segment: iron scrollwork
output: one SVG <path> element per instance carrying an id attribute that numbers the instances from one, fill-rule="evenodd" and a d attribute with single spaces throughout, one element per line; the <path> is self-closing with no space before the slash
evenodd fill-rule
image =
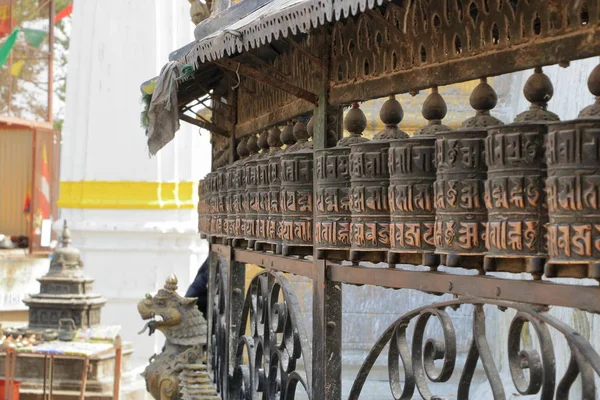
<path id="1" fill-rule="evenodd" d="M 457 336 L 451 316 L 446 310 L 450 308 L 456 310 L 465 304 L 473 305 L 472 338 L 458 383 L 457 399 L 468 399 L 477 365 L 480 360 L 494 399 L 506 399 L 508 394 L 500 375 L 498 364 L 494 359 L 486 335 L 486 306 L 496 306 L 502 310 L 510 309 L 517 311 L 508 329 L 507 341 L 508 367 L 515 389 L 522 395 L 538 395 L 543 399 L 567 399 L 573 384 L 577 378 L 581 377 L 582 399 L 595 399 L 597 394 L 595 381 L 600 375 L 600 357 L 590 343 L 569 326 L 546 312 L 527 305 L 499 300 L 487 300 L 471 298 L 460 298 L 454 300 L 428 305 L 409 312 L 391 324 L 374 345 L 359 371 L 348 400 L 358 399 L 371 369 L 384 348 L 389 344 L 388 370 L 391 394 L 395 400 L 411 399 L 418 393 L 424 399 L 438 398 L 432 392 L 429 383 L 449 382 L 457 367 Z M 570 350 L 570 360 L 560 380 L 557 379 L 555 351 L 550 332 L 551 328 L 564 338 Z M 526 324 L 537 338 L 535 347 L 523 346 L 522 333 Z M 441 328 L 441 337 L 427 337 L 431 331 L 428 327 L 430 320 L 437 320 Z M 410 325 L 414 326 L 411 343 L 407 334 Z"/>
<path id="2" fill-rule="evenodd" d="M 211 298 L 213 302 L 212 309 L 212 314 L 210 317 L 211 329 L 210 348 L 210 361 L 214 380 L 220 393 L 224 392 L 223 385 L 228 376 L 227 347 L 227 315 L 226 311 L 227 297 L 227 267 L 219 260 L 216 265 L 215 273 L 211 285 L 211 291 L 213 291 Z"/>
<path id="3" fill-rule="evenodd" d="M 269 273 L 265 271 L 258 274 L 250 283 L 244 305 L 239 335 L 232 386 L 232 392 L 236 398 L 249 400 L 258 398 L 269 399 L 294 400 L 297 389 L 303 389 L 311 399 L 311 382 L 312 358 L 309 340 L 301 319 L 299 303 L 284 275 L 278 272 Z M 299 362 L 304 363 L 304 370 L 296 370 Z"/>

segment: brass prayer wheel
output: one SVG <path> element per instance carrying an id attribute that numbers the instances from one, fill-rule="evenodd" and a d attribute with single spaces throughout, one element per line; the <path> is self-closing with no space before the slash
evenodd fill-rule
<path id="1" fill-rule="evenodd" d="M 244 211 L 243 228 L 243 237 L 248 243 L 248 248 L 254 248 L 256 237 L 256 221 L 259 208 L 258 183 L 258 154 L 259 148 L 257 142 L 257 138 L 254 134 L 249 137 L 247 143 L 247 147 L 251 155 L 244 162 L 245 191 L 244 193 L 245 199 L 244 203 L 246 207 Z"/>
<path id="2" fill-rule="evenodd" d="M 401 106 L 394 96 L 390 96 L 380 109 L 380 117 L 386 128 L 374 136 L 372 141 L 351 145 L 350 161 L 351 191 L 351 243 L 350 260 L 354 262 L 365 261 L 378 262 L 387 261 L 387 251 L 390 247 L 390 220 L 388 190 L 389 183 L 388 154 L 390 140 L 408 138 L 407 134 L 399 129 L 397 125 L 403 119 L 403 111 Z"/>
<path id="3" fill-rule="evenodd" d="M 270 139 L 274 144 L 271 145 L 272 152 L 269 158 L 269 172 L 270 176 L 269 187 L 269 199 L 270 203 L 269 218 L 268 241 L 274 248 L 275 254 L 281 254 L 282 248 L 282 243 L 283 227 L 281 205 L 281 155 L 297 142 L 293 132 L 293 124 L 290 120 L 280 133 L 278 128 L 273 128 L 277 130 L 271 132 Z M 281 149 L 282 144 L 286 145 L 286 150 Z M 279 139 L 276 138 L 279 134 Z"/>
<path id="4" fill-rule="evenodd" d="M 207 184 L 208 191 L 207 189 L 208 209 L 209 213 L 207 217 L 208 232 L 208 236 L 213 236 L 216 231 L 216 215 L 218 207 L 218 196 L 216 192 L 216 172 L 211 172 L 207 174 L 206 178 L 208 185 Z"/>
<path id="5" fill-rule="evenodd" d="M 550 124 L 546 144 L 546 157 L 548 169 L 548 176 L 546 182 L 549 220 L 548 229 L 548 248 L 549 258 L 545 271 L 546 277 L 584 277 L 600 279 L 600 192 L 598 188 L 600 181 L 600 66 L 596 66 L 589 78 L 588 83 L 589 90 L 596 98 L 595 104 L 585 108 L 576 120 Z"/>
<path id="6" fill-rule="evenodd" d="M 390 254 L 387 261 L 391 264 L 403 264 L 422 265 L 436 268 L 439 264 L 439 256 L 435 254 L 434 231 L 435 220 L 434 193 L 434 183 L 436 179 L 435 156 L 435 132 L 451 130 L 440 123 L 447 111 L 446 104 L 435 86 L 423 104 L 422 115 L 429 120 L 429 124 L 417 130 L 412 138 L 395 140 L 390 143 L 388 162 L 390 177 L 389 195 L 390 215 Z"/>
<path id="7" fill-rule="evenodd" d="M 228 237 L 232 242 L 235 247 L 243 237 L 242 229 L 243 223 L 243 195 L 245 191 L 244 169 L 243 166 L 244 160 L 248 155 L 246 144 L 247 139 L 241 139 L 238 144 L 237 151 L 239 159 L 234 162 L 227 167 L 228 181 L 229 181 L 228 190 L 228 198 L 230 211 L 228 214 Z"/>
<path id="8" fill-rule="evenodd" d="M 434 187 L 436 213 L 434 239 L 437 254 L 441 255 L 441 264 L 451 267 L 459 267 L 483 271 L 483 259 L 486 252 L 485 240 L 487 217 L 487 211 L 484 199 L 484 188 L 487 177 L 487 168 L 484 157 L 485 140 L 487 136 L 486 128 L 502 124 L 501 121 L 490 115 L 489 110 L 493 109 L 497 102 L 497 94 L 484 78 L 470 95 L 470 104 L 476 111 L 476 115 L 466 120 L 462 125 L 461 130 L 436 133 L 436 156 L 437 178 Z"/>
<path id="9" fill-rule="evenodd" d="M 281 160 L 279 156 L 282 152 L 281 148 L 283 144 L 281 140 L 281 132 L 277 126 L 275 126 L 269 130 L 268 141 L 269 146 L 268 163 L 268 181 L 269 185 L 268 189 L 267 222 L 266 230 L 265 234 L 267 243 L 271 245 L 271 250 L 276 254 L 278 241 L 277 236 L 278 225 L 281 220 L 281 216 L 279 206 L 279 193 L 281 189 L 280 168 L 280 164 Z M 281 252 L 281 244 L 279 240 L 279 255 Z M 293 142 L 296 142 L 294 137 Z"/>
<path id="10" fill-rule="evenodd" d="M 206 219 L 209 214 L 208 213 L 206 207 L 206 194 L 205 179 L 200 179 L 198 185 L 198 209 L 197 207 L 198 213 L 198 232 L 203 236 L 205 236 L 207 232 L 206 223 Z"/>
<path id="11" fill-rule="evenodd" d="M 544 143 L 547 132 L 547 122 L 560 120 L 557 115 L 547 110 L 547 102 L 551 99 L 553 92 L 552 84 L 544 73 L 537 67 L 535 73 L 527 81 L 524 88 L 524 95 L 532 104 L 530 109 L 518 115 L 515 122 L 504 126 L 493 127 L 489 129 L 485 147 L 488 176 L 485 186 L 485 200 L 488 213 L 488 219 L 486 239 L 488 252 L 485 258 L 484 265 L 486 271 L 512 272 L 516 273 L 529 272 L 538 280 L 543 273 L 547 255 L 545 235 L 548 218 L 545 191 L 546 165 Z"/>
<path id="12" fill-rule="evenodd" d="M 282 244 L 282 255 L 307 255 L 312 254 L 313 238 L 313 161 L 312 142 L 308 142 L 309 135 L 306 126 L 306 120 L 300 116 L 294 128 L 294 135 L 297 141 L 289 150 L 281 155 L 281 182 L 280 205 L 282 220 L 282 230 L 281 234 Z"/>
<path id="13" fill-rule="evenodd" d="M 342 260 L 349 260 L 351 215 L 350 206 L 350 178 L 349 157 L 351 144 L 367 142 L 369 140 L 361 136 L 366 126 L 366 118 L 359 108 L 355 107 L 347 115 L 344 121 L 345 128 L 350 132 L 350 136 L 345 137 L 338 142 L 336 147 L 319 150 L 315 152 L 316 167 L 315 232 L 315 244 L 318 258 L 324 258 Z"/>
<path id="14" fill-rule="evenodd" d="M 227 172 L 225 166 L 217 169 L 216 173 L 217 185 L 216 191 L 217 193 L 217 212 L 216 216 L 217 222 L 215 237 L 226 237 L 227 233 L 227 215 L 226 210 L 227 188 Z"/>
<path id="15" fill-rule="evenodd" d="M 267 237 L 268 208 L 269 204 L 269 148 L 268 139 L 269 131 L 265 128 L 258 139 L 258 146 L 260 147 L 261 151 L 258 156 L 257 167 L 257 182 L 258 204 L 258 209 L 256 223 L 256 238 L 255 249 L 259 250 L 261 245 L 266 243 Z"/>

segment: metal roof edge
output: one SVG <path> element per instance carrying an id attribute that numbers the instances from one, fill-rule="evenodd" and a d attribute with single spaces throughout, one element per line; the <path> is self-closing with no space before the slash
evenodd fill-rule
<path id="1" fill-rule="evenodd" d="M 271 0 L 248 14 L 247 9 L 226 15 L 236 15 L 246 13 L 243 17 L 228 25 L 220 21 L 221 28 L 196 41 L 185 55 L 184 62 L 192 65 L 196 70 L 201 64 L 260 47 L 289 34 L 306 33 L 322 25 L 369 10 L 391 0 Z M 196 33 L 200 31 L 202 23 L 196 29 Z M 211 20 L 219 16 L 215 15 Z"/>
<path id="2" fill-rule="evenodd" d="M 256 10 L 273 1 L 274 0 L 243 0 L 238 3 L 224 10 L 214 14 L 196 26 L 194 33 L 196 41 L 200 41 L 219 30 L 228 26 L 245 17 Z"/>

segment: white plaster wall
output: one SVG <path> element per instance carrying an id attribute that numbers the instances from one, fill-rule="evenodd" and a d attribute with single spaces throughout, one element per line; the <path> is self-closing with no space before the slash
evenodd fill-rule
<path id="1" fill-rule="evenodd" d="M 141 100 L 140 84 L 157 75 L 168 60 L 169 53 L 193 40 L 193 26 L 189 17 L 189 5 L 183 1 L 147 0 L 74 0 L 73 29 L 68 70 L 67 102 L 62 140 L 61 181 L 99 180 L 104 181 L 145 181 L 160 182 L 197 181 L 210 170 L 210 147 L 208 133 L 200 135 L 196 127 L 183 123 L 174 140 L 154 157 L 150 157 L 147 149 L 145 132 L 140 125 Z M 61 218 L 69 221 L 74 243 L 81 251 L 87 273 L 96 279 L 94 290 L 109 299 L 102 313 L 102 323 L 122 325 L 122 337 L 135 343 L 135 365 L 143 365 L 162 345 L 163 339 L 160 333 L 151 338 L 137 335 L 144 323 L 137 313 L 136 305 L 146 292 L 154 292 L 163 285 L 168 274 L 176 273 L 182 295 L 207 255 L 207 245 L 196 233 L 197 219 L 196 210 L 125 210 L 61 209 Z"/>

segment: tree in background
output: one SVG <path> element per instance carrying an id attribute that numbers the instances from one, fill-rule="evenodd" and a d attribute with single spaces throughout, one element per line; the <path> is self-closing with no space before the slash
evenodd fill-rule
<path id="1" fill-rule="evenodd" d="M 48 55 L 48 0 L 18 0 L 13 7 L 13 17 L 15 21 L 15 26 L 20 28 L 21 32 L 11 54 L 11 63 L 7 63 L 0 71 L 0 115 L 8 115 L 8 94 L 12 92 L 11 116 L 36 120 L 45 120 L 47 115 Z M 53 113 L 55 129 L 61 130 L 64 118 L 64 104 L 66 96 L 66 83 L 68 54 L 70 38 L 70 18 L 59 20 L 55 25 L 54 64 L 54 86 Z M 55 9 L 59 12 L 71 4 L 73 0 L 55 0 Z M 36 40 L 42 39 L 37 48 Z M 0 44 L 6 39 L 0 37 Z"/>

